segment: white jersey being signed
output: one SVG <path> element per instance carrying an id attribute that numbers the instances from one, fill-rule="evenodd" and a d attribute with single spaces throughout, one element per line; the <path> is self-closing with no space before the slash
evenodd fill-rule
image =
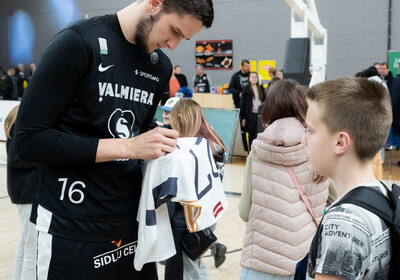
<path id="1" fill-rule="evenodd" d="M 178 138 L 177 148 L 171 153 L 164 157 L 145 162 L 143 174 L 142 192 L 139 205 L 138 216 L 139 225 L 138 238 L 138 245 L 134 261 L 135 269 L 140 270 L 145 263 L 167 259 L 176 253 L 166 202 L 170 200 L 181 203 L 184 209 L 186 225 L 190 232 L 202 230 L 214 224 L 222 216 L 228 205 L 208 141 L 203 138 Z"/>

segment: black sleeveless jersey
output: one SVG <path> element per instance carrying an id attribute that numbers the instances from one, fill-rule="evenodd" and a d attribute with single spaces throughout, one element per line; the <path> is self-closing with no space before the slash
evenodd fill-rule
<path id="1" fill-rule="evenodd" d="M 207 74 L 203 74 L 203 76 L 201 77 L 198 75 L 195 76 L 194 85 L 195 89 L 197 86 L 197 91 L 195 92 L 202 93 L 210 93 L 210 85 L 209 80 L 207 76 Z"/>
<path id="2" fill-rule="evenodd" d="M 21 103 L 16 129 L 16 152 L 25 160 L 39 163 L 39 183 L 35 198 L 31 220 L 36 223 L 39 230 L 70 239 L 88 241 L 106 241 L 137 233 L 137 223 L 136 218 L 141 189 L 142 178 L 139 161 L 123 159 L 104 163 L 95 163 L 98 139 L 107 138 L 130 138 L 148 130 L 161 96 L 165 90 L 172 72 L 172 66 L 166 55 L 158 49 L 151 54 L 144 53 L 116 33 L 110 23 L 110 16 L 101 16 L 73 23 L 55 36 L 48 45 L 34 74 Z"/>

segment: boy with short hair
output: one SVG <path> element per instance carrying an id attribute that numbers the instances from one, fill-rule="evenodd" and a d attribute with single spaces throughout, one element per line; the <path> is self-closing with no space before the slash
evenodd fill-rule
<path id="1" fill-rule="evenodd" d="M 310 165 L 315 173 L 332 178 L 337 186 L 338 200 L 329 209 L 324 218 L 311 247 L 308 260 L 307 279 L 387 279 L 388 275 L 391 256 L 391 247 L 389 229 L 388 225 L 376 215 L 371 212 L 353 204 L 346 203 L 337 205 L 341 198 L 349 191 L 360 186 L 365 186 L 376 189 L 387 195 L 386 189 L 374 176 L 372 165 L 374 157 L 386 142 L 392 120 L 392 116 L 390 98 L 381 84 L 362 78 L 342 78 L 315 85 L 306 93 L 310 103 L 306 118 L 307 132 L 305 138 Z"/>

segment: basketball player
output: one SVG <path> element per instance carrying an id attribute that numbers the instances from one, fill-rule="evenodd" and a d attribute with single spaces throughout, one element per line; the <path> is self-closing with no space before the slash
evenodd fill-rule
<path id="1" fill-rule="evenodd" d="M 213 0 L 138 0 L 117 13 L 74 22 L 60 32 L 50 41 L 32 78 L 21 105 L 16 126 L 16 150 L 22 160 L 39 163 L 40 180 L 36 192 L 31 219 L 39 232 L 38 247 L 37 279 L 158 279 L 154 263 L 146 264 L 141 271 L 134 270 L 133 259 L 137 242 L 138 224 L 136 220 L 142 177 L 138 159 L 154 159 L 173 151 L 178 133 L 164 128 L 148 129 L 162 94 L 167 86 L 173 68 L 166 55 L 159 49 L 166 47 L 173 51 L 182 39 L 189 39 L 204 27 L 211 27 L 213 19 Z"/>

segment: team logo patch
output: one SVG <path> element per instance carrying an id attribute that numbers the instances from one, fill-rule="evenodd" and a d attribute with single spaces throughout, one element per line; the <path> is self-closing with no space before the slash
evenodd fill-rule
<path id="1" fill-rule="evenodd" d="M 124 139 L 133 137 L 134 134 L 133 129 L 134 124 L 135 120 L 135 117 L 132 111 L 126 110 L 124 111 L 120 109 L 116 109 L 112 114 L 109 119 L 108 124 L 108 128 L 111 135 L 115 138 L 124 138 Z"/>
<path id="2" fill-rule="evenodd" d="M 150 59 L 153 64 L 156 64 L 158 61 L 158 54 L 157 52 L 153 52 L 150 56 Z"/>
<path id="3" fill-rule="evenodd" d="M 104 38 L 98 38 L 100 47 L 100 54 L 108 55 L 108 51 L 107 40 Z"/>

